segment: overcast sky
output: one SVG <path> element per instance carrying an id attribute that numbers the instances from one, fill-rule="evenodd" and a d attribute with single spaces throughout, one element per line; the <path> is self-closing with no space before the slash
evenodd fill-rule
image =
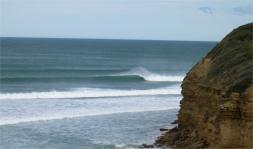
<path id="1" fill-rule="evenodd" d="M 217 41 L 221 39 L 234 28 L 240 25 L 247 23 L 252 22 L 253 18 L 253 5 L 252 0 L 0 0 L 1 17 L 0 28 L 0 36 L 9 37 L 49 37 L 72 38 L 89 38 L 112 39 L 142 39 L 165 40 L 178 40 Z"/>

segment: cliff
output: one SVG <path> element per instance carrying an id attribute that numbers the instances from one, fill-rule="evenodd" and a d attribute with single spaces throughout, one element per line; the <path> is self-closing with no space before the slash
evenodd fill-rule
<path id="1" fill-rule="evenodd" d="M 229 34 L 212 50 L 188 72 L 182 84 L 182 92 L 183 98 L 180 103 L 181 105 L 178 117 L 178 126 L 159 137 L 156 143 L 159 146 L 166 146 L 184 148 L 204 148 L 208 147 L 233 148 L 253 148 L 253 61 L 253 23 L 252 23 L 241 26 L 234 30 Z"/>

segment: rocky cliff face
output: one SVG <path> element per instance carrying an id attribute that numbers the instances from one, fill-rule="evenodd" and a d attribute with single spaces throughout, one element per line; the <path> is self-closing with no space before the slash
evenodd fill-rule
<path id="1" fill-rule="evenodd" d="M 160 137 L 156 143 L 159 145 L 165 145 L 173 147 L 198 148 L 209 147 L 235 147 L 233 148 L 253 147 L 253 63 L 253 23 L 244 25 L 234 30 L 222 40 L 219 44 L 191 69 L 185 78 L 182 85 L 182 92 L 183 98 L 180 102 L 181 106 L 178 117 L 178 127 L 171 130 Z"/>

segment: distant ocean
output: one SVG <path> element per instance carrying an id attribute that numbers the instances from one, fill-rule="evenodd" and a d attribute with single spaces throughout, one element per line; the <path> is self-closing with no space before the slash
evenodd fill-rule
<path id="1" fill-rule="evenodd" d="M 187 71 L 217 43 L 213 42 L 166 41 L 132 40 L 66 39 L 14 38 L 0 38 L 0 62 L 1 66 L 0 85 L 0 149 L 72 149 L 116 149 L 135 148 L 138 144 L 147 143 L 153 143 L 156 137 L 160 134 L 159 129 L 169 127 L 171 122 L 175 120 L 181 97 L 180 85 Z"/>

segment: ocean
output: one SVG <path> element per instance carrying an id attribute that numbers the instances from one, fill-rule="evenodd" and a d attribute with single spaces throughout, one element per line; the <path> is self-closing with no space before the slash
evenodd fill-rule
<path id="1" fill-rule="evenodd" d="M 181 41 L 132 40 L 74 39 L 30 38 L 0 38 L 0 64 L 1 68 L 0 83 L 0 149 L 98 149 L 120 149 L 135 148 L 142 143 L 151 144 L 160 134 L 159 129 L 172 127 L 171 122 L 175 120 L 179 107 L 179 102 L 181 98 L 181 83 L 185 75 L 195 63 L 208 53 L 217 43 L 213 42 Z"/>

